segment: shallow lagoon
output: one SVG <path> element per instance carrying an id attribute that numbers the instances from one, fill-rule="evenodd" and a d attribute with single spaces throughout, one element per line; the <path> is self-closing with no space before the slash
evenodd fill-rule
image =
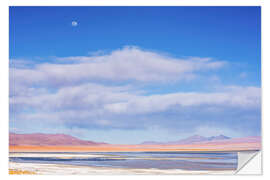
<path id="1" fill-rule="evenodd" d="M 177 169 L 198 171 L 209 170 L 213 171 L 218 170 L 237 170 L 237 152 L 228 152 L 220 153 L 222 152 L 213 153 L 195 152 L 197 153 L 183 152 L 93 152 L 89 153 L 79 152 L 77 153 L 30 153 L 26 156 L 20 156 L 20 154 L 14 155 L 10 157 L 10 162 L 30 163 L 53 164 L 58 164 L 75 165 L 96 167 L 100 167 L 140 169 Z"/>

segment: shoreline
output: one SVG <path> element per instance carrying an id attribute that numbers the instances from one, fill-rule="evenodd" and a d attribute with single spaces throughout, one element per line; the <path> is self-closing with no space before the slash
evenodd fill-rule
<path id="1" fill-rule="evenodd" d="M 213 146 L 205 145 L 195 145 L 197 144 L 189 145 L 162 145 L 164 146 L 158 145 L 116 145 L 96 146 L 9 146 L 9 152 L 15 153 L 16 152 L 160 152 L 165 151 L 170 152 L 168 151 L 189 152 L 228 152 L 251 151 L 256 151 L 261 149 L 260 144 L 256 143 L 240 143 L 242 144 L 232 145 L 233 144 L 227 145 L 211 145 Z"/>
<path id="2" fill-rule="evenodd" d="M 32 175 L 141 175 L 179 175 L 192 174 L 196 175 L 203 174 L 217 174 L 224 175 L 226 174 L 231 175 L 236 172 L 232 170 L 206 171 L 196 171 L 177 169 L 141 169 L 121 168 L 99 167 L 91 166 L 69 165 L 61 164 L 27 163 L 9 162 L 9 172 L 27 172 Z M 17 173 L 13 173 L 13 175 L 15 174 Z"/>

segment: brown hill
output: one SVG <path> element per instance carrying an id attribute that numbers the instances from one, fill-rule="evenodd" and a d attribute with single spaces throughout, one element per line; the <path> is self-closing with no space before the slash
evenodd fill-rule
<path id="1" fill-rule="evenodd" d="M 12 146 L 60 146 L 84 146 L 103 145 L 107 143 L 103 143 L 91 141 L 82 140 L 69 135 L 61 134 L 46 134 L 40 133 L 26 134 L 22 134 L 10 133 L 9 136 L 9 145 Z"/>

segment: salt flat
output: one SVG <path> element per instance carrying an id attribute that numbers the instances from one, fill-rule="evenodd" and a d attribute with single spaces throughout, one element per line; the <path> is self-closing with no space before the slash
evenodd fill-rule
<path id="1" fill-rule="evenodd" d="M 9 153 L 9 157 L 40 157 L 44 158 L 48 157 L 53 158 L 91 158 L 100 157 L 104 157 L 104 155 L 87 154 L 75 154 L 69 153 L 71 154 L 65 153 Z"/>
<path id="2" fill-rule="evenodd" d="M 146 175 L 170 175 L 193 174 L 226 174 L 231 175 L 229 174 L 234 174 L 234 171 L 191 171 L 175 169 L 166 170 L 154 169 L 139 169 L 117 168 L 99 167 L 81 166 L 69 165 L 53 164 L 49 164 L 27 163 L 20 163 L 10 162 L 9 165 L 9 169 L 18 170 L 29 171 L 39 175 L 137 175 L 141 174 Z"/>

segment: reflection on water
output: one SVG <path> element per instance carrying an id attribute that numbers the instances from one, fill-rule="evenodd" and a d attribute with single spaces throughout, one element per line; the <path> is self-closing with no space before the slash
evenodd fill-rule
<path id="1" fill-rule="evenodd" d="M 198 170 L 236 170 L 237 166 L 237 153 L 194 153 L 172 152 L 109 152 L 83 153 L 71 153 L 75 155 L 81 154 L 88 155 L 95 155 L 97 156 L 83 157 L 79 157 L 73 156 L 67 157 L 63 156 L 67 153 L 53 153 L 58 155 L 55 157 L 47 157 L 41 156 L 39 157 L 35 155 L 35 157 L 10 157 L 10 161 L 14 162 L 37 163 L 63 164 L 74 165 L 92 166 L 101 167 L 124 168 L 145 168 L 168 169 Z"/>

